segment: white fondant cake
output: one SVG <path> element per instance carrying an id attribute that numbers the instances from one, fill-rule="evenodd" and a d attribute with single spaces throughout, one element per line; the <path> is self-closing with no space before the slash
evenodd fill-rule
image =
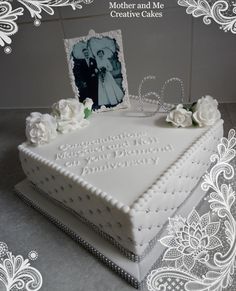
<path id="1" fill-rule="evenodd" d="M 140 258 L 145 255 L 155 241 L 156 236 L 167 219 L 172 216 L 188 196 L 210 164 L 209 156 L 215 151 L 219 140 L 223 134 L 223 120 L 218 121 L 214 126 L 201 128 L 196 127 L 186 128 L 173 128 L 165 122 L 166 113 L 145 117 L 137 116 L 134 109 L 139 104 L 134 100 L 131 109 L 95 114 L 91 117 L 89 126 L 64 135 L 60 135 L 49 144 L 36 147 L 26 143 L 19 146 L 21 163 L 27 178 L 45 193 L 68 208 L 77 213 L 80 217 L 109 238 L 116 244 Z M 153 110 L 153 103 L 144 105 L 147 110 Z"/>

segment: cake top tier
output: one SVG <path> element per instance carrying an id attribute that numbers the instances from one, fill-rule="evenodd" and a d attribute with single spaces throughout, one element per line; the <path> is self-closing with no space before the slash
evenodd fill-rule
<path id="1" fill-rule="evenodd" d="M 165 122 L 166 114 L 160 113 L 154 116 L 140 116 L 136 110 L 138 102 L 134 100 L 130 109 L 119 111 L 112 111 L 92 115 L 89 126 L 67 134 L 60 135 L 49 144 L 35 147 L 27 143 L 21 145 L 19 150 L 24 150 L 29 152 L 39 160 L 71 177 L 86 187 L 93 187 L 93 190 L 98 193 L 107 193 L 115 202 L 129 207 L 156 182 L 172 166 L 177 164 L 180 158 L 187 155 L 188 151 L 193 149 L 195 144 L 203 139 L 214 127 L 206 127 L 174 128 Z M 151 112 L 156 105 L 146 103 L 145 108 Z"/>

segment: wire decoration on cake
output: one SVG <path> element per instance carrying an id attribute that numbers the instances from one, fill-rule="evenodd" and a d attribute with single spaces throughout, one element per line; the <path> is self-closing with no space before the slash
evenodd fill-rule
<path id="1" fill-rule="evenodd" d="M 167 88 L 169 84 L 174 83 L 179 83 L 180 85 L 181 92 L 180 99 L 180 103 L 184 103 L 184 98 L 185 94 L 184 87 L 184 83 L 180 78 L 174 77 L 165 81 L 165 82 L 161 90 L 161 99 L 162 101 L 161 106 L 160 108 L 164 110 L 166 112 L 168 112 L 173 109 L 173 105 L 169 104 L 164 102 L 165 98 L 165 96 L 166 88 Z"/>
<path id="2" fill-rule="evenodd" d="M 219 24 L 220 28 L 221 29 L 226 32 L 230 31 L 231 33 L 236 34 L 236 5 L 232 0 L 230 4 L 225 0 L 218 0 L 213 4 L 208 0 L 178 0 L 178 4 L 181 6 L 186 7 L 187 14 L 191 14 L 195 17 L 203 17 L 203 22 L 208 25 L 212 23 L 212 20 Z"/>
<path id="3" fill-rule="evenodd" d="M 177 286 L 183 290 L 214 291 L 220 291 L 231 286 L 233 282 L 233 275 L 235 271 L 236 263 L 236 223 L 234 215 L 235 213 L 235 192 L 231 184 L 224 182 L 232 179 L 234 176 L 234 168 L 231 163 L 235 157 L 236 153 L 234 148 L 236 144 L 235 130 L 231 129 L 228 135 L 228 139 L 223 137 L 218 147 L 218 153 L 211 155 L 211 162 L 214 164 L 210 171 L 203 177 L 202 189 L 205 191 L 211 190 L 208 199 L 210 206 L 210 211 L 201 216 L 194 208 L 187 218 L 179 216 L 169 219 L 168 234 L 159 241 L 167 248 L 162 259 L 166 266 L 152 271 L 147 280 L 147 286 L 150 291 L 161 290 L 178 290 L 174 288 Z"/>
<path id="4" fill-rule="evenodd" d="M 34 18 L 34 25 L 37 26 L 41 25 L 42 13 L 44 12 L 50 15 L 54 15 L 54 9 L 61 7 L 70 7 L 74 10 L 78 9 L 82 9 L 82 4 L 90 4 L 94 2 L 94 0 L 16 0 L 20 6 L 20 7 L 14 10 L 10 1 L 0 0 L 0 46 L 4 48 L 4 53 L 9 54 L 13 51 L 9 45 L 13 42 L 12 41 L 11 37 L 18 32 L 18 26 L 16 22 L 19 16 L 22 16 L 26 10 L 29 12 L 31 17 Z"/>
<path id="5" fill-rule="evenodd" d="M 145 101 L 149 102 L 153 100 L 157 105 L 157 109 L 151 113 L 154 115 L 160 112 L 167 112 L 171 111 L 174 107 L 174 105 L 169 103 L 165 102 L 165 95 L 167 87 L 172 83 L 178 83 L 180 84 L 181 94 L 179 98 L 179 103 L 183 103 L 185 94 L 184 87 L 184 83 L 180 78 L 174 77 L 171 78 L 166 80 L 161 88 L 160 92 L 161 93 L 152 91 L 143 94 L 143 87 L 146 82 L 150 80 L 156 80 L 156 76 L 152 76 L 150 75 L 143 78 L 139 85 L 138 90 L 139 111 L 144 112 L 144 107 L 143 105 Z M 135 96 L 130 96 L 133 97 Z"/>
<path id="6" fill-rule="evenodd" d="M 6 243 L 0 241 L 0 282 L 2 282 L 7 291 L 15 290 L 36 291 L 41 289 L 43 281 L 41 273 L 35 268 L 31 266 L 29 260 L 35 261 L 38 257 L 38 253 L 35 251 L 31 251 L 28 256 L 30 259 L 24 259 L 23 256 L 19 255 L 15 256 L 9 251 Z"/>

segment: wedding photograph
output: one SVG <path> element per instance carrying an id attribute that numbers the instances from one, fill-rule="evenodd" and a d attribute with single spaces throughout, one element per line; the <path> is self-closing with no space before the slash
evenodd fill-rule
<path id="1" fill-rule="evenodd" d="M 75 84 L 79 99 L 82 103 L 87 98 L 91 98 L 93 101 L 93 109 L 95 110 L 105 106 L 107 108 L 113 108 L 122 103 L 125 95 L 124 80 L 124 76 L 122 70 L 122 65 L 120 59 L 120 48 L 115 38 L 104 36 L 96 37 L 96 36 L 88 39 L 87 41 L 79 39 L 72 42 L 68 42 L 69 48 L 68 48 L 70 56 L 69 69 L 73 74 L 73 80 Z"/>

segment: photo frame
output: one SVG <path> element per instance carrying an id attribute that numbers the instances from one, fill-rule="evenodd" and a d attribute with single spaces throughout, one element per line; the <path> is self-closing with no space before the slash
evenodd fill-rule
<path id="1" fill-rule="evenodd" d="M 129 100 L 127 76 L 123 48 L 122 35 L 121 30 L 109 31 L 110 32 L 97 33 L 93 30 L 90 30 L 89 34 L 86 36 L 64 40 L 69 70 L 69 74 L 75 98 L 78 98 L 82 103 L 86 98 L 90 98 L 94 101 L 93 110 L 99 112 L 104 111 L 115 110 L 129 107 Z"/>

